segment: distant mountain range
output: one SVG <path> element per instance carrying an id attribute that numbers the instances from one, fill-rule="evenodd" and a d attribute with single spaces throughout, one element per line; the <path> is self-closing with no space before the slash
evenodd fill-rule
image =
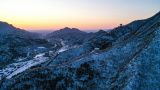
<path id="1" fill-rule="evenodd" d="M 72 47 L 67 50 L 63 52 L 59 53 L 55 56 L 51 57 L 50 62 L 47 67 L 40 67 L 29 70 L 27 73 L 23 73 L 17 76 L 18 78 L 14 79 L 10 81 L 5 81 L 2 85 L 2 90 L 8 89 L 8 87 L 16 90 L 17 89 L 46 89 L 59 90 L 63 89 L 84 90 L 90 90 L 94 89 L 99 90 L 142 90 L 155 90 L 160 89 L 160 28 L 160 11 L 158 13 L 151 17 L 147 19 L 139 20 L 134 21 L 126 25 L 119 26 L 109 31 L 100 30 L 95 33 L 87 33 L 74 28 L 73 29 L 67 28 L 62 29 L 48 34 L 45 38 L 48 40 L 53 40 L 66 41 L 65 45 Z M 5 51 L 5 47 L 1 47 L 4 48 L 1 52 Z M 4 58 L 5 53 L 3 53 L 2 57 Z M 12 46 L 8 46 L 9 48 Z M 15 47 L 12 48 L 15 49 Z"/>
<path id="2" fill-rule="evenodd" d="M 8 22 L 1 22 L 0 20 L 0 35 L 15 35 L 27 37 L 34 38 L 36 38 L 40 35 L 36 33 L 34 33 L 28 32 L 28 31 L 17 28 L 12 25 L 7 23 Z"/>
<path id="3" fill-rule="evenodd" d="M 27 30 L 27 31 L 40 34 L 43 36 L 45 36 L 50 33 L 54 32 L 54 30 Z"/>
<path id="4" fill-rule="evenodd" d="M 72 28 L 73 29 L 66 27 L 63 29 L 61 29 L 53 32 L 47 35 L 56 35 L 54 36 L 59 35 L 60 35 L 72 33 L 87 33 L 79 30 L 80 29 Z"/>
<path id="5" fill-rule="evenodd" d="M 71 28 L 73 29 L 67 27 L 66 28 L 55 31 L 46 35 L 46 37 L 51 39 L 52 38 L 60 40 L 67 41 L 65 43 L 70 46 L 79 45 L 80 45 L 86 42 L 95 36 L 95 33 L 88 33 L 75 28 Z"/>
<path id="6" fill-rule="evenodd" d="M 33 49 L 37 46 L 45 44 L 50 44 L 44 39 L 40 39 L 40 35 L 36 33 L 32 33 L 15 27 L 12 25 L 5 22 L 1 22 L 0 20 L 0 67 L 7 64 L 14 62 L 16 62 L 13 59 L 21 57 L 27 57 L 27 54 L 30 53 L 30 56 L 34 56 L 36 54 L 34 50 Z"/>
<path id="7" fill-rule="evenodd" d="M 28 30 L 26 31 L 38 33 L 44 35 L 44 36 L 51 33 L 55 31 L 56 30 Z M 81 30 L 81 31 L 89 33 L 94 33 L 100 31 L 98 30 Z M 110 30 L 109 31 L 113 29 L 106 29 L 104 30 L 106 31 Z M 57 29 L 56 31 L 58 31 Z"/>

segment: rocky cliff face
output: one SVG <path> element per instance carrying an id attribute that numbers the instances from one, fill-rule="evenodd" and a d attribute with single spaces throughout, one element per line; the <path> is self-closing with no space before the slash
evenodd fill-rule
<path id="1" fill-rule="evenodd" d="M 87 42 L 76 48 L 71 49 L 60 54 L 55 59 L 51 65 L 54 65 L 63 63 L 62 67 L 58 66 L 51 69 L 39 70 L 33 72 L 27 73 L 21 77 L 17 80 L 13 81 L 7 81 L 2 85 L 2 89 L 6 89 L 7 86 L 13 89 L 105 89 L 109 90 L 120 89 L 126 90 L 131 89 L 150 89 L 148 90 L 160 89 L 160 71 L 159 73 L 160 65 L 160 55 L 159 57 L 160 51 L 160 12 L 150 18 L 145 20 L 136 21 L 122 27 L 118 27 L 113 30 L 108 34 L 99 32 L 95 37 L 91 39 Z M 96 47 L 100 48 L 100 50 L 93 53 L 90 52 Z M 69 61 L 70 63 L 63 64 Z"/>

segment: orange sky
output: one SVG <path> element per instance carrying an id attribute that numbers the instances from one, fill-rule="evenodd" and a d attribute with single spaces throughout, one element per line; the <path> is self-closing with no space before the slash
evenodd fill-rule
<path id="1" fill-rule="evenodd" d="M 153 15 L 159 11 L 160 7 L 159 3 L 160 1 L 158 0 L 105 0 L 55 0 L 5 0 L 1 0 L 0 3 L 0 21 L 4 21 L 14 25 L 15 26 L 22 29 L 31 30 L 57 30 L 66 27 L 74 28 L 78 28 L 82 30 L 108 29 L 113 28 L 117 26 L 121 23 L 126 24 L 134 20 L 147 18 Z"/>

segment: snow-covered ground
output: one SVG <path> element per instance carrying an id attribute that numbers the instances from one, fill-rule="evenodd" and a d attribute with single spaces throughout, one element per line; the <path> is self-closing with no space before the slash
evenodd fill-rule
<path id="1" fill-rule="evenodd" d="M 58 49 L 58 53 L 66 51 L 68 48 L 67 44 L 66 46 L 64 42 L 65 41 L 61 41 L 61 43 L 63 47 L 59 50 Z"/>
<path id="2" fill-rule="evenodd" d="M 13 59 L 16 61 L 22 61 L 28 58 L 26 57 L 21 57 L 17 59 Z"/>
<path id="3" fill-rule="evenodd" d="M 4 67 L 0 70 L 0 73 L 4 74 L 4 76 L 8 79 L 9 79 L 18 74 L 32 67 L 32 66 L 36 66 L 37 65 L 45 62 L 49 60 L 49 58 L 48 57 L 44 57 L 45 53 L 40 53 L 42 54 L 38 54 L 31 60 L 22 62 L 14 63 L 8 65 Z M 66 51 L 68 48 L 67 44 L 66 46 L 64 42 L 65 41 L 61 41 L 61 43 L 63 47 L 59 50 L 56 52 L 58 53 Z M 22 61 L 27 58 L 19 58 L 15 60 L 18 61 Z M 44 47 L 36 47 L 40 49 L 46 48 Z M 48 51 L 51 53 L 53 53 L 53 51 Z M 55 48 L 57 46 L 55 43 Z"/>
<path id="4" fill-rule="evenodd" d="M 36 47 L 39 49 L 44 49 L 46 47 Z"/>
<path id="5" fill-rule="evenodd" d="M 52 48 L 58 47 L 57 46 L 57 44 L 55 44 Z"/>
<path id="6" fill-rule="evenodd" d="M 12 78 L 13 76 L 18 74 L 28 69 L 33 66 L 35 66 L 42 63 L 47 61 L 48 59 L 48 57 L 43 57 L 44 54 L 40 54 L 42 55 L 31 60 L 25 62 L 13 63 L 8 65 L 4 67 L 2 67 L 4 68 L 0 70 L 0 73 L 3 73 L 6 77 L 8 79 Z"/>
<path id="7" fill-rule="evenodd" d="M 63 52 L 67 50 L 65 47 L 63 47 L 57 52 L 61 53 L 59 52 Z"/>
<path id="8" fill-rule="evenodd" d="M 43 56 L 44 55 L 46 54 L 44 53 L 40 54 L 39 54 L 34 57 L 34 58 L 38 58 Z"/>

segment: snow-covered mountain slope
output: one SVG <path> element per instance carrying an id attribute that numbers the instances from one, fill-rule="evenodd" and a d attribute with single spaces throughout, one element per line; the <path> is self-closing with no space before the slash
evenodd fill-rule
<path id="1" fill-rule="evenodd" d="M 36 38 L 40 35 L 38 34 L 29 32 L 15 27 L 13 25 L 9 24 L 6 22 L 1 22 L 0 20 L 0 35 L 16 35 L 25 37 Z"/>
<path id="2" fill-rule="evenodd" d="M 0 22 L 0 67 L 2 67 L 4 65 L 8 64 L 12 62 L 14 62 L 14 60 L 13 59 L 21 57 L 27 57 L 28 52 L 30 52 L 30 55 L 33 55 L 35 53 L 33 49 L 35 47 L 39 45 L 46 44 L 48 44 L 48 41 L 43 39 L 39 39 L 39 35 L 35 33 L 33 33 L 23 30 L 17 28 L 5 22 Z"/>
<path id="3" fill-rule="evenodd" d="M 118 45 L 118 43 L 120 43 L 128 39 L 129 38 L 134 37 L 134 35 L 138 34 L 140 32 L 145 29 L 156 21 L 157 21 L 158 16 L 159 17 L 157 13 L 155 16 L 154 14 L 154 16 L 150 18 L 145 20 L 141 20 L 135 21 L 129 24 L 124 26 L 118 27 L 114 29 L 109 33 L 105 32 L 106 31 L 101 30 L 93 35 L 95 36 L 89 39 L 91 40 L 89 40 L 81 45 L 75 48 L 70 49 L 64 52 L 59 54 L 53 61 L 54 62 L 50 64 L 52 65 L 59 64 L 69 61 L 78 57 L 82 56 L 91 52 L 96 48 L 100 48 L 100 50 L 103 50 L 113 46 Z M 129 29 L 132 28 L 134 29 Z"/>
<path id="4" fill-rule="evenodd" d="M 125 26 L 119 27 L 113 30 L 108 34 L 102 34 L 98 35 L 89 41 L 76 48 L 71 49 L 59 54 L 55 60 L 54 59 L 52 65 L 63 63 L 63 65 L 58 67 L 58 66 L 51 69 L 37 70 L 33 72 L 27 73 L 21 77 L 17 80 L 4 82 L 1 89 L 5 89 L 8 87 L 14 89 L 73 89 L 91 89 L 114 90 L 118 89 L 126 90 L 131 89 L 142 90 L 140 89 L 149 90 L 153 90 L 160 89 L 160 70 L 159 72 L 160 66 L 160 12 L 150 18 L 145 20 L 133 22 Z M 100 50 L 93 53 L 89 53 L 96 47 L 100 48 Z M 64 63 L 69 61 L 71 62 L 64 65 Z M 73 62 L 70 61 L 74 60 Z M 109 44 L 106 43 L 109 42 Z"/>
<path id="5" fill-rule="evenodd" d="M 55 31 L 45 36 L 48 37 L 46 38 L 52 39 L 52 38 L 65 41 L 65 44 L 69 46 L 70 47 L 75 45 L 79 45 L 83 44 L 83 43 L 88 41 L 90 39 L 94 37 L 94 33 L 87 33 L 83 31 L 77 30 L 79 29 L 73 28 L 72 29 L 67 27 L 66 28 L 58 30 L 59 31 Z"/>
<path id="6" fill-rule="evenodd" d="M 0 67 L 2 67 L 4 65 L 8 64 L 12 62 L 14 62 L 14 60 L 13 59 L 21 57 L 27 57 L 28 53 L 31 53 L 28 55 L 32 55 L 31 56 L 37 53 L 34 51 L 34 47 L 35 48 L 40 45 L 44 45 L 46 44 L 50 45 L 49 44 L 46 40 L 40 39 L 33 39 L 25 37 L 21 37 L 14 35 L 16 36 L 10 35 L 6 35 L 4 36 L 0 36 Z"/>
<path id="7" fill-rule="evenodd" d="M 61 29 L 53 32 L 47 35 L 50 36 L 54 36 L 66 34 L 71 33 L 87 33 L 79 30 L 80 29 L 72 28 L 73 29 L 66 27 L 63 29 Z"/>

